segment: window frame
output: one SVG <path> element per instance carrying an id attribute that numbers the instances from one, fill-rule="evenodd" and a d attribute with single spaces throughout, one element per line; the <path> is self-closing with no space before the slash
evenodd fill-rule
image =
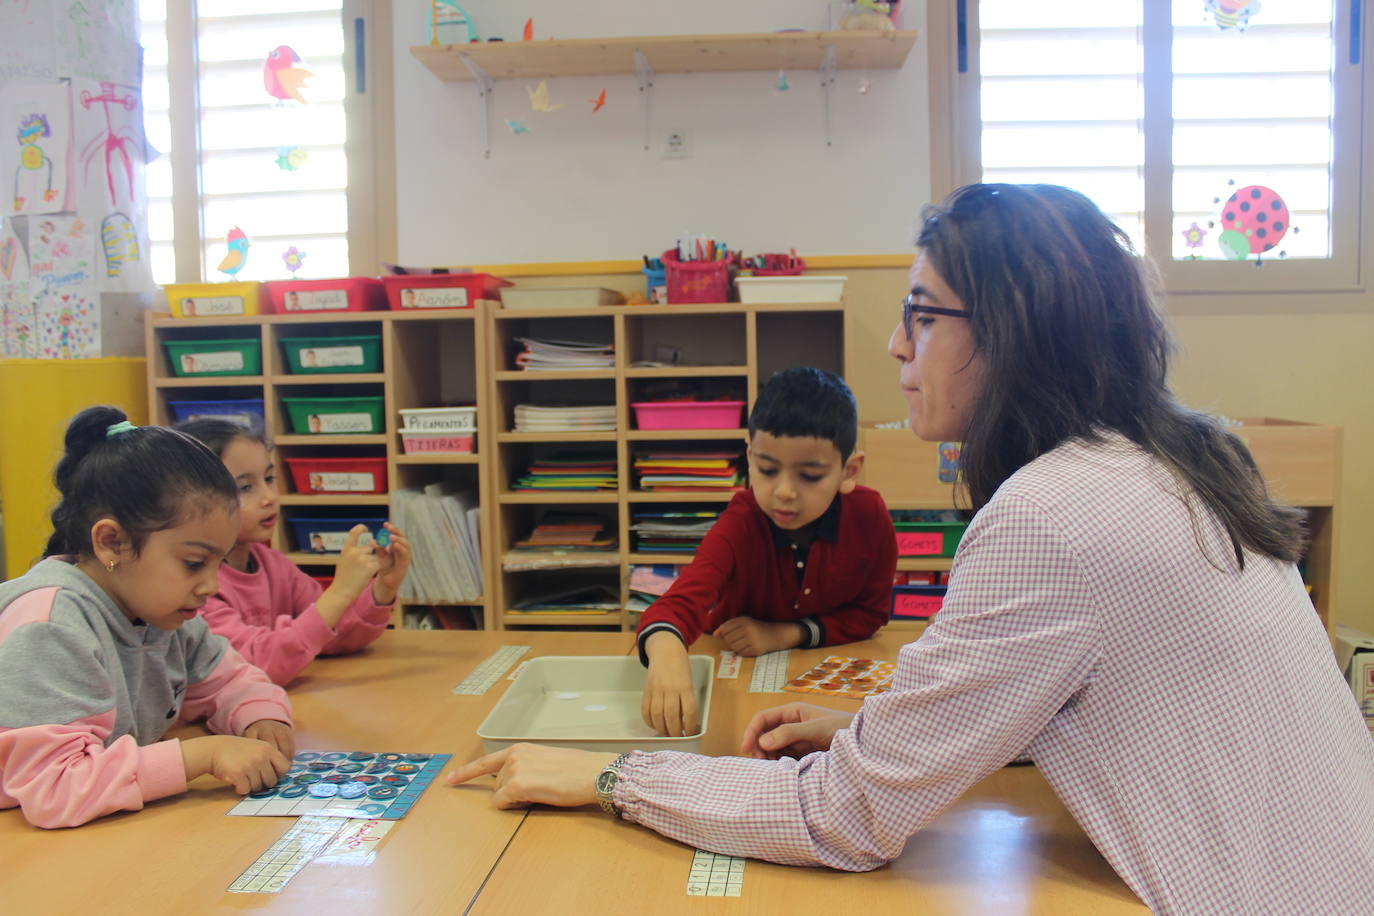
<path id="1" fill-rule="evenodd" d="M 1196 312 L 1293 312 L 1297 293 L 1304 311 L 1374 311 L 1367 297 L 1369 266 L 1374 260 L 1367 220 L 1371 218 L 1369 183 L 1363 177 L 1371 172 L 1371 143 L 1364 141 L 1364 124 L 1374 123 L 1370 108 L 1374 99 L 1367 57 L 1368 17 L 1360 17 L 1359 63 L 1350 63 L 1351 5 L 1343 0 L 1335 3 L 1336 65 L 1334 69 L 1332 259 L 1266 259 L 1260 268 L 1253 261 L 1175 260 L 1172 254 L 1172 131 L 1168 129 L 1171 105 L 1170 3 L 1144 3 L 1145 185 L 1144 213 L 1146 244 L 1170 300 Z M 927 7 L 931 125 L 931 196 L 938 201 L 959 185 L 981 181 L 981 124 L 977 0 L 931 0 Z"/>

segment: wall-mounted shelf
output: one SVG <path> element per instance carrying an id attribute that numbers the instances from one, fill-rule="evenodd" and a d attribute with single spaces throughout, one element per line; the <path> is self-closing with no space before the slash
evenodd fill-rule
<path id="1" fill-rule="evenodd" d="M 446 82 L 475 82 L 484 106 L 484 156 L 490 157 L 490 126 L 495 80 L 616 75 L 635 75 L 643 102 L 645 151 L 649 149 L 653 86 L 655 74 L 789 70 L 817 70 L 820 76 L 827 147 L 831 144 L 830 95 L 837 69 L 896 69 L 902 66 L 916 41 L 916 31 L 844 31 L 826 32 L 785 32 L 754 34 L 688 35 L 500 42 L 413 46 L 410 53 L 438 78 Z"/>

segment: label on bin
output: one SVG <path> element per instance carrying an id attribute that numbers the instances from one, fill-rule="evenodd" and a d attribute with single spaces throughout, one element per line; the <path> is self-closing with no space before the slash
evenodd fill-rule
<path id="1" fill-rule="evenodd" d="M 284 310 L 289 312 L 319 310 L 346 310 L 348 306 L 348 293 L 346 289 L 332 289 L 330 290 L 301 291 L 291 290 L 284 293 Z"/>
<path id="2" fill-rule="evenodd" d="M 920 556 L 939 555 L 944 552 L 944 533 L 936 531 L 932 532 L 920 531 L 897 531 L 896 536 L 898 556 Z"/>
<path id="3" fill-rule="evenodd" d="M 364 365 L 363 347 L 356 346 L 349 346 L 304 348 L 300 352 L 300 360 L 303 368 L 343 367 Z"/>
<path id="4" fill-rule="evenodd" d="M 417 288 L 403 288 L 400 293 L 401 308 L 459 308 L 468 307 L 470 303 L 467 289 L 461 286 L 451 287 Z"/>
<path id="5" fill-rule="evenodd" d="M 309 487 L 312 492 L 370 492 L 377 489 L 374 475 L 366 472 L 309 472 Z"/>
<path id="6" fill-rule="evenodd" d="M 226 351 L 192 354 L 182 354 L 181 359 L 181 370 L 189 374 L 196 373 L 239 371 L 244 370 L 244 357 L 242 351 Z"/>
<path id="7" fill-rule="evenodd" d="M 937 595 L 897 593 L 893 595 L 891 617 L 927 619 L 933 616 L 940 610 L 943 600 L 943 596 Z"/>
<path id="8" fill-rule="evenodd" d="M 469 431 L 474 428 L 474 415 L 470 412 L 460 412 L 440 414 L 427 414 L 402 411 L 405 426 L 407 430 L 417 432 L 432 432 Z"/>
<path id="9" fill-rule="evenodd" d="M 199 298 L 183 297 L 180 302 L 181 314 L 186 317 L 220 316 L 231 315 L 242 315 L 246 313 L 245 303 L 243 297 L 233 296 L 216 296 Z"/>
<path id="10" fill-rule="evenodd" d="M 326 413 L 308 415 L 308 425 L 311 432 L 334 433 L 373 433 L 373 422 L 371 413 Z"/>
<path id="11" fill-rule="evenodd" d="M 312 531 L 308 533 L 309 541 L 308 550 L 312 552 L 341 552 L 347 543 L 348 531 Z"/>
<path id="12" fill-rule="evenodd" d="M 209 419 L 227 421 L 248 428 L 253 428 L 259 419 L 253 415 L 241 413 L 219 413 L 203 412 L 197 413 L 193 412 L 186 416 L 187 421 Z"/>
<path id="13" fill-rule="evenodd" d="M 421 436 L 410 436 L 403 433 L 403 442 L 406 453 L 434 452 L 455 453 L 471 453 L 472 436 L 425 435 Z"/>

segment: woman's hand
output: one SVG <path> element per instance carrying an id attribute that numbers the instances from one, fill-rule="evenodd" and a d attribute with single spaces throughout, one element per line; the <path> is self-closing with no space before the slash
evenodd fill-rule
<path id="1" fill-rule="evenodd" d="M 854 714 L 799 702 L 764 710 L 753 717 L 743 732 L 740 749 L 743 755 L 763 759 L 777 759 L 784 756 L 798 758 L 816 751 L 828 750 L 837 731 L 850 725 Z"/>
<path id="2" fill-rule="evenodd" d="M 521 743 L 476 759 L 453 770 L 446 779 L 449 785 L 462 784 L 484 775 L 494 774 L 496 779 L 493 801 L 499 808 L 508 809 L 536 803 L 567 807 L 596 803 L 596 780 L 602 770 L 616 759 L 617 755 Z"/>

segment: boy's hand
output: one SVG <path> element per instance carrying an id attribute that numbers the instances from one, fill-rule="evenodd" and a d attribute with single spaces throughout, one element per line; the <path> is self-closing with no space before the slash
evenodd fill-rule
<path id="1" fill-rule="evenodd" d="M 213 735 L 182 741 L 181 748 L 187 781 L 208 773 L 232 785 L 238 794 L 243 795 L 274 785 L 289 767 L 290 761 L 278 749 L 263 741 L 246 737 L 219 735 Z"/>
<path id="2" fill-rule="evenodd" d="M 364 524 L 357 524 L 350 530 L 338 560 L 333 581 L 316 602 L 316 606 L 326 623 L 332 628 L 336 627 L 348 607 L 371 582 L 379 567 L 379 560 L 371 545 L 361 546 L 358 539 L 369 530 Z"/>
<path id="3" fill-rule="evenodd" d="M 294 756 L 294 731 L 291 726 L 278 720 L 262 719 L 249 724 L 243 732 L 243 737 L 263 741 L 276 749 L 289 760 Z"/>
<path id="4" fill-rule="evenodd" d="M 521 743 L 472 761 L 453 770 L 446 779 L 450 785 L 464 783 L 483 775 L 494 774 L 496 779 L 493 801 L 499 808 L 513 808 L 535 803 L 568 807 L 596 803 L 595 784 L 600 771 L 616 759 L 617 755 Z"/>
<path id="5" fill-rule="evenodd" d="M 799 758 L 815 751 L 828 750 L 837 731 L 850 726 L 854 714 L 798 702 L 768 709 L 754 716 L 744 730 L 741 742 L 741 754 L 762 759 L 777 759 L 782 756 Z"/>
<path id="6" fill-rule="evenodd" d="M 411 545 L 402 531 L 387 521 L 384 525 L 390 536 L 389 542 L 386 547 L 377 546 L 376 553 L 378 564 L 377 574 L 372 584 L 373 600 L 378 605 L 386 605 L 393 602 L 408 570 L 411 557 Z"/>
<path id="7" fill-rule="evenodd" d="M 748 617 L 735 617 L 725 622 L 713 632 L 714 636 L 725 641 L 728 647 L 739 655 L 752 657 L 775 651 L 794 648 L 801 645 L 806 637 L 806 630 L 801 624 L 793 622 L 767 622 Z"/>
<path id="8" fill-rule="evenodd" d="M 662 735 L 677 737 L 696 734 L 700 728 L 695 690 L 693 686 L 687 650 L 678 637 L 671 632 L 661 631 L 650 635 L 645 647 L 649 660 L 648 672 L 642 702 L 642 714 L 644 721 Z"/>

